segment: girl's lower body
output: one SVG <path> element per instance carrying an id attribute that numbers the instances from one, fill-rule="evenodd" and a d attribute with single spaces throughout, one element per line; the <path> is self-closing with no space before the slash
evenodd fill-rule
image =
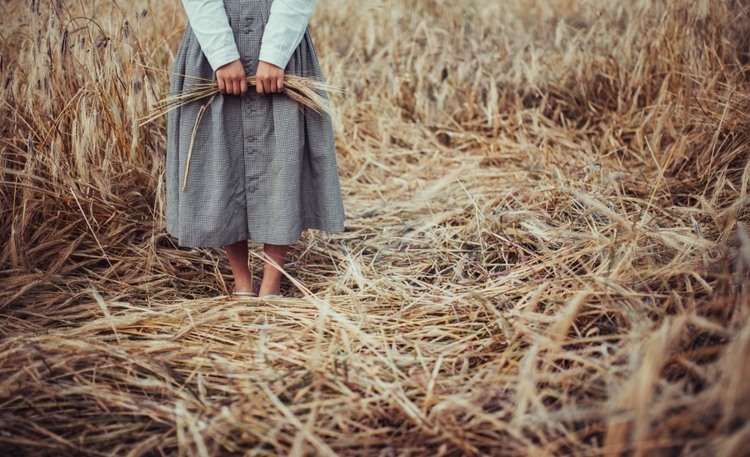
<path id="1" fill-rule="evenodd" d="M 263 281 L 259 288 L 260 295 L 278 295 L 281 273 L 275 264 L 282 267 L 288 246 L 299 239 L 303 231 L 310 228 L 331 231 L 343 231 L 344 213 L 339 182 L 333 131 L 330 117 L 304 109 L 283 94 L 259 95 L 251 89 L 245 96 L 217 95 L 206 109 L 196 126 L 205 99 L 173 110 L 168 115 L 166 178 L 167 230 L 184 247 L 225 247 L 234 278 L 236 292 L 250 292 L 254 289 L 248 264 L 248 240 L 264 244 L 265 257 Z M 246 73 L 255 74 L 263 30 L 270 11 L 271 0 L 225 0 L 225 6 Z M 192 84 L 214 79 L 214 73 L 192 31 L 188 26 L 176 55 L 170 85 L 170 93 L 177 93 Z M 314 47 L 308 30 L 287 65 L 284 73 L 322 79 L 321 72 Z"/>

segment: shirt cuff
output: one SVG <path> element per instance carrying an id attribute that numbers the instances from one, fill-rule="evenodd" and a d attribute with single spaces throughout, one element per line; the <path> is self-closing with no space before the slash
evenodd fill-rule
<path id="1" fill-rule="evenodd" d="M 262 46 L 260 52 L 259 56 L 259 60 L 272 64 L 280 68 L 284 69 L 286 66 L 291 56 L 286 56 L 283 51 L 278 49 L 272 48 L 268 46 Z"/>
<path id="2" fill-rule="evenodd" d="M 226 46 L 226 47 L 215 50 L 209 53 L 204 53 L 214 71 L 215 71 L 222 66 L 239 59 L 240 56 L 236 46 Z"/>

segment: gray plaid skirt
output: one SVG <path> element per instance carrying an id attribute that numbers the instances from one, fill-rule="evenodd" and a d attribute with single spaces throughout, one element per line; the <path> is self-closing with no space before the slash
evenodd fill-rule
<path id="1" fill-rule="evenodd" d="M 284 94 L 259 95 L 251 88 L 245 96 L 218 95 L 207 108 L 197 128 L 196 121 L 205 100 L 195 102 L 169 112 L 168 119 L 166 177 L 167 231 L 178 240 L 180 247 L 219 247 L 243 240 L 273 244 L 290 244 L 298 240 L 304 230 L 312 228 L 328 231 L 341 231 L 344 227 L 344 217 L 331 118 L 302 108 Z M 247 75 L 255 75 L 262 36 L 272 0 L 225 0 L 225 7 Z M 170 93 L 178 93 L 192 83 L 216 77 L 192 30 L 188 25 L 175 59 L 170 85 Z M 315 50 L 308 30 L 286 67 L 284 72 L 321 79 L 321 73 Z M 182 187 L 194 128 L 195 132 L 186 183 Z"/>

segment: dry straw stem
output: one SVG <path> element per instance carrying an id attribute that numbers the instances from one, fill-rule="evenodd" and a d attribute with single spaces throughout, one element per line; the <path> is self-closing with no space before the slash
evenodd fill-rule
<path id="1" fill-rule="evenodd" d="M 750 449 L 750 235 L 750 150 L 749 17 L 741 1 L 514 0 L 487 2 L 321 0 L 311 23 L 324 75 L 335 86 L 347 86 L 347 96 L 331 93 L 348 227 L 342 234 L 307 233 L 291 250 L 282 300 L 233 300 L 227 262 L 221 249 L 180 249 L 164 231 L 164 119 L 138 125 L 168 89 L 167 74 L 149 68 L 169 69 L 185 18 L 178 0 L 62 2 L 0 2 L 0 320 L 0 455 L 357 455 L 635 455 L 738 456 Z M 253 253 L 252 268 L 261 272 L 262 255 Z M 368 22 L 351 21 L 365 10 Z"/>
<path id="2" fill-rule="evenodd" d="M 284 93 L 302 107 L 311 109 L 314 113 L 336 115 L 326 96 L 321 95 L 327 93 L 344 93 L 340 87 L 325 83 L 308 77 L 304 77 L 288 73 L 284 77 Z M 173 109 L 208 98 L 211 100 L 220 93 L 216 80 L 208 82 L 188 84 L 186 88 L 178 93 L 171 94 L 156 103 L 154 110 L 141 120 L 140 127 L 164 115 Z M 256 76 L 248 76 L 247 81 L 248 87 L 256 87 Z M 210 103 L 202 106 L 208 106 Z"/>

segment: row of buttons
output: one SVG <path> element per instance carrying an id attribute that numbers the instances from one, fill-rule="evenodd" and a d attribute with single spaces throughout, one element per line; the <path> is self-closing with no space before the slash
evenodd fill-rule
<path id="1" fill-rule="evenodd" d="M 252 147 L 254 142 L 258 140 L 257 136 L 251 135 L 245 136 L 245 154 L 252 155 L 259 151 L 256 148 Z M 242 25 L 241 32 L 246 35 L 255 31 L 253 25 L 255 18 L 251 17 L 242 18 Z M 243 57 L 242 62 L 246 72 L 249 76 L 255 72 L 255 60 L 251 57 Z M 247 96 L 243 97 L 244 109 L 246 115 L 250 115 L 257 111 L 253 106 L 252 97 Z M 253 193 L 258 189 L 255 184 L 247 184 L 246 188 L 248 192 Z M 245 178 L 253 181 L 257 178 L 249 177 Z"/>
<path id="2" fill-rule="evenodd" d="M 252 143 L 256 141 L 257 138 L 254 136 L 248 136 L 245 138 L 246 144 L 246 153 L 251 155 L 257 152 L 258 152 L 258 150 L 252 147 L 251 148 Z"/>
<path id="3" fill-rule="evenodd" d="M 246 34 L 253 32 L 251 28 L 254 20 L 253 16 L 245 19 L 245 24 L 242 31 Z"/>
<path id="4" fill-rule="evenodd" d="M 244 68 L 247 73 L 251 73 L 253 69 L 252 65 L 254 61 L 253 59 L 249 57 L 246 57 L 243 59 L 245 64 L 244 67 Z"/>
<path id="5" fill-rule="evenodd" d="M 251 147 L 252 143 L 256 141 L 257 137 L 251 135 L 246 137 L 245 136 L 246 148 L 246 153 L 250 155 L 260 152 L 255 148 Z M 245 35 L 253 32 L 252 25 L 254 21 L 253 16 L 245 19 L 242 31 Z M 253 107 L 250 97 L 243 97 L 245 106 L 244 111 L 247 116 L 257 111 Z M 254 72 L 253 63 L 254 65 L 254 60 L 250 57 L 244 57 L 243 59 L 245 71 L 249 74 Z M 247 185 L 247 191 L 253 193 L 258 189 L 252 185 Z"/>

